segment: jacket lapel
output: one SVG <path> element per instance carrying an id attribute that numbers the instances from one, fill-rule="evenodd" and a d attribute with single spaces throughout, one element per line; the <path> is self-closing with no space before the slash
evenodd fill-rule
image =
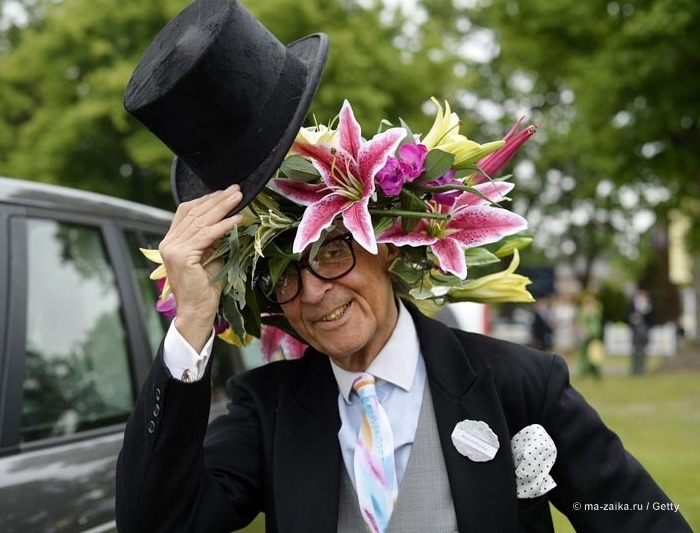
<path id="1" fill-rule="evenodd" d="M 337 405 L 337 387 L 327 357 L 310 352 L 305 355 L 310 361 L 305 375 L 287 390 L 281 390 L 273 446 L 273 483 L 278 531 L 306 533 L 335 531 L 337 527 L 339 481 L 341 462 L 341 455 L 337 438 L 340 422 Z"/>
<path id="2" fill-rule="evenodd" d="M 422 352 L 425 360 L 429 384 L 433 400 L 437 424 L 460 531 L 514 531 L 518 530 L 517 515 L 517 502 L 514 469 L 510 447 L 510 436 L 506 420 L 501 408 L 501 403 L 488 367 L 477 373 L 469 362 L 459 341 L 443 324 L 427 319 L 410 307 L 417 328 Z M 451 436 L 456 424 L 465 419 L 485 422 L 498 437 L 499 448 L 494 459 L 484 462 L 476 462 L 460 454 L 452 443 Z"/>

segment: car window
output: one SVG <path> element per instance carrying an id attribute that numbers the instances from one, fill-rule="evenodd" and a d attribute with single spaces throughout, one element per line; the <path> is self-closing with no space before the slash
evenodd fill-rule
<path id="1" fill-rule="evenodd" d="M 150 275 L 156 265 L 150 261 L 141 253 L 140 248 L 156 249 L 163 236 L 147 233 L 137 233 L 133 231 L 126 231 L 125 235 L 134 269 L 134 275 L 141 299 L 145 325 L 151 352 L 151 359 L 155 358 L 158 349 L 167 329 L 169 321 L 155 309 L 158 295 L 157 283 L 150 279 Z"/>
<path id="2" fill-rule="evenodd" d="M 26 365 L 23 387 L 22 436 L 25 442 L 47 437 L 68 434 L 125 420 L 134 403 L 130 374 L 126 332 L 122 314 L 122 307 L 114 273 L 107 256 L 99 228 L 42 219 L 27 219 L 28 282 L 27 295 Z"/>

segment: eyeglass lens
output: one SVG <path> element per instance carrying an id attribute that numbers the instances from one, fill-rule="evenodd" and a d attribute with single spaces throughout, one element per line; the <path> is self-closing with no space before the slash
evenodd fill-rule
<path id="1" fill-rule="evenodd" d="M 326 241 L 319 249 L 313 259 L 303 258 L 297 262 L 290 263 L 275 285 L 271 287 L 271 281 L 269 277 L 261 278 L 261 287 L 266 298 L 276 303 L 287 303 L 296 297 L 301 289 L 301 270 L 306 267 L 315 277 L 328 281 L 333 280 L 343 276 L 355 267 L 355 258 L 349 233 Z"/>

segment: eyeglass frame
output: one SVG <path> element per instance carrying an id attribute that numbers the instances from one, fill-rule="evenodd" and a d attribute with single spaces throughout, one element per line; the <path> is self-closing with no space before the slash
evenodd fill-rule
<path id="1" fill-rule="evenodd" d="M 260 284 L 265 277 L 270 277 L 269 273 L 259 276 L 255 282 L 263 296 L 268 302 L 277 305 L 283 305 L 292 301 L 302 292 L 302 270 L 307 269 L 315 278 L 325 281 L 333 281 L 341 278 L 351 272 L 356 266 L 357 260 L 354 248 L 352 244 L 353 240 L 352 233 L 347 232 L 324 241 L 320 248 L 330 243 L 337 241 L 341 241 L 345 243 L 350 252 L 352 262 L 349 268 L 341 274 L 330 277 L 323 276 L 314 270 L 310 262 L 310 254 L 303 257 L 298 260 L 290 262 L 285 269 L 285 271 L 291 267 L 295 270 L 297 276 L 298 284 L 297 290 L 293 296 L 281 302 L 271 298 Z M 271 288 L 271 294 L 274 294 L 275 286 Z"/>

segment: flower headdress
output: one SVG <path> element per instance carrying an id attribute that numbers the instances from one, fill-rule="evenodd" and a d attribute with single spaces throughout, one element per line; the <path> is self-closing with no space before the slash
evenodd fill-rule
<path id="1" fill-rule="evenodd" d="M 521 129 L 519 120 L 503 139 L 480 145 L 459 133 L 460 120 L 445 101 L 445 109 L 433 98 L 438 110 L 432 127 L 425 136 L 412 133 L 406 124 L 381 131 L 366 141 L 348 100 L 344 102 L 335 127 L 322 125 L 301 129 L 289 153 L 271 183 L 243 210 L 244 222 L 224 237 L 214 257 L 225 257 L 225 265 L 216 279 L 227 278 L 220 305 L 217 333 L 228 342 L 245 345 L 254 337 L 262 337 L 268 356 L 279 346 L 286 347 L 286 356 L 302 354 L 303 346 L 281 333 L 295 335 L 278 309 L 267 307 L 255 283 L 258 271 L 265 270 L 275 283 L 285 268 L 310 246 L 312 256 L 338 222 L 342 223 L 359 246 L 376 255 L 378 243 L 393 243 L 402 252 L 391 268 L 396 293 L 419 304 L 442 304 L 460 301 L 489 302 L 528 302 L 533 300 L 526 287 L 530 280 L 514 272 L 519 262 L 518 250 L 532 240 L 520 234 L 528 225 L 521 216 L 499 206 L 515 185 L 495 175 L 536 130 L 534 125 Z M 467 267 L 496 262 L 512 253 L 513 259 L 505 271 L 470 280 Z M 172 314 L 175 306 L 166 278 L 158 304 L 159 310 Z M 152 279 L 163 279 L 167 274 L 162 265 L 151 274 Z M 143 250 L 150 259 L 162 263 L 156 250 Z"/>

